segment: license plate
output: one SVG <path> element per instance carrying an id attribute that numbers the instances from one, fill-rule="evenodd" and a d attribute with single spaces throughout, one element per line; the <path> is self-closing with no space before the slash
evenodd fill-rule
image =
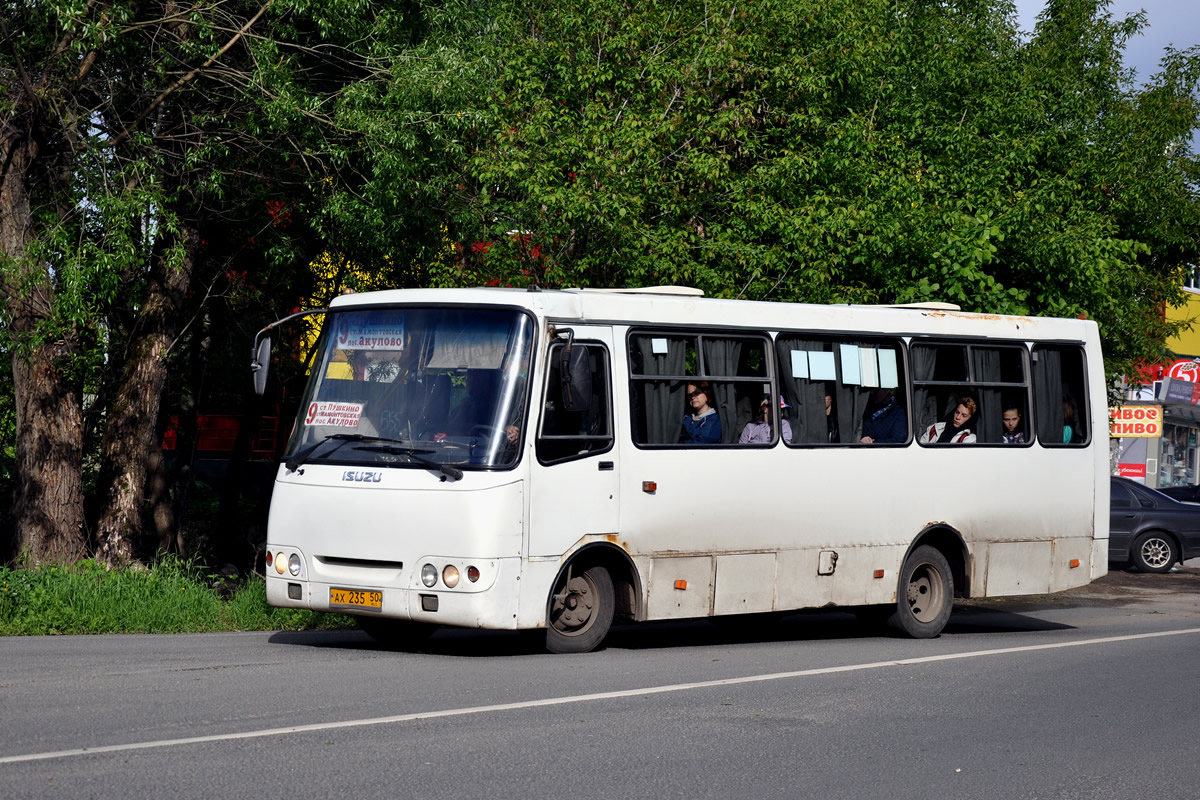
<path id="1" fill-rule="evenodd" d="M 382 591 L 358 590 L 339 588 L 330 588 L 330 606 L 360 608 L 377 611 L 381 611 L 382 601 Z"/>

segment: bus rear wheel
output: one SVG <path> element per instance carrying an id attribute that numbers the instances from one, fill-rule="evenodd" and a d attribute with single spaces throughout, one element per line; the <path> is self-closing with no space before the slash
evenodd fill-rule
<path id="1" fill-rule="evenodd" d="M 608 571 L 600 566 L 592 566 L 576 574 L 570 567 L 559 580 L 550 599 L 545 649 L 553 653 L 587 653 L 598 647 L 608 633 L 613 620 L 615 609 L 614 587 Z"/>
<path id="2" fill-rule="evenodd" d="M 938 636 L 949 620 L 953 603 L 953 578 L 949 562 L 940 551 L 930 545 L 923 545 L 914 549 L 905 560 L 898 581 L 897 609 L 890 622 L 893 628 L 913 638 L 932 638 Z"/>

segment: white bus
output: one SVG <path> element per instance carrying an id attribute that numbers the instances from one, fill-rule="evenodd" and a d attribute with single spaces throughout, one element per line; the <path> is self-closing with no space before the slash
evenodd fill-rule
<path id="1" fill-rule="evenodd" d="M 1109 487 L 1105 384 L 1097 325 L 1091 321 L 962 313 L 952 306 L 879 307 L 811 305 L 707 299 L 694 290 L 666 287 L 638 290 L 416 289 L 340 296 L 327 311 L 310 378 L 273 490 L 267 542 L 267 597 L 274 606 L 350 613 L 381 642 L 413 640 L 440 625 L 493 629 L 544 629 L 550 652 L 588 652 L 602 643 L 614 620 L 659 620 L 845 606 L 914 637 L 935 637 L 947 623 L 954 599 L 1039 594 L 1080 586 L 1107 573 Z M 264 382 L 271 324 L 255 342 L 256 383 Z"/>

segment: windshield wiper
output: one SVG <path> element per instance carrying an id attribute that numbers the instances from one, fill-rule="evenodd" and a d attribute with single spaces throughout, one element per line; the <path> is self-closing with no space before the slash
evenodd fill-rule
<path id="1" fill-rule="evenodd" d="M 284 464 L 289 471 L 294 471 L 305 462 L 316 450 L 329 441 L 333 440 L 339 443 L 331 450 L 330 454 L 344 443 L 350 441 L 355 441 L 359 442 L 370 441 L 404 443 L 403 440 L 359 434 L 340 433 L 327 436 L 320 440 L 293 454 Z"/>
<path id="2" fill-rule="evenodd" d="M 330 435 L 298 451 L 286 460 L 285 465 L 288 471 L 294 472 L 319 448 L 330 441 L 337 441 L 338 445 L 333 449 L 335 450 L 347 441 L 359 441 L 372 437 L 366 437 L 360 434 L 348 434 L 341 433 Z"/>
<path id="3" fill-rule="evenodd" d="M 447 477 L 457 481 L 463 477 L 463 471 L 449 464 L 441 463 L 422 457 L 435 451 L 429 450 L 417 449 L 409 447 L 397 447 L 386 443 L 391 442 L 403 443 L 400 440 L 391 440 L 368 437 L 364 440 L 368 443 L 359 445 L 353 448 L 406 456 L 432 470 L 440 472 L 444 476 L 443 480 Z"/>

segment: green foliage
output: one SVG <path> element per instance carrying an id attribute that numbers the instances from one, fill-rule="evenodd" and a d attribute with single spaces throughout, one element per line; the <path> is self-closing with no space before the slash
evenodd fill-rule
<path id="1" fill-rule="evenodd" d="M 90 634 L 113 633 L 179 633 L 254 630 L 293 630 L 353 627 L 353 621 L 346 617 L 294 609 L 278 609 L 267 607 L 263 578 L 255 576 L 239 583 L 229 597 L 213 587 L 215 576 L 209 575 L 198 565 L 167 557 L 149 567 L 108 571 L 96 561 L 83 561 L 69 567 L 54 566 L 31 570 L 0 569 L 0 635 Z"/>
<path id="2" fill-rule="evenodd" d="M 1162 304 L 1180 302 L 1180 270 L 1200 257 L 1200 205 L 1190 136 L 1200 117 L 1200 53 L 1167 52 L 1161 73 L 1139 91 L 1120 62 L 1122 50 L 1142 19 L 1112 20 L 1096 0 L 1060 0 L 1051 4 L 1030 41 L 1017 34 L 1012 5 L 1004 0 L 825 2 L 778 0 L 755 4 L 572 0 L 490 7 L 502 40 L 472 49 L 487 100 L 474 102 L 465 163 L 443 200 L 453 221 L 452 239 L 475 244 L 439 282 L 624 286 L 685 282 L 716 296 L 820 302 L 880 303 L 943 300 L 981 312 L 1092 317 L 1100 322 L 1112 372 L 1160 355 L 1168 328 L 1157 313 Z"/>

